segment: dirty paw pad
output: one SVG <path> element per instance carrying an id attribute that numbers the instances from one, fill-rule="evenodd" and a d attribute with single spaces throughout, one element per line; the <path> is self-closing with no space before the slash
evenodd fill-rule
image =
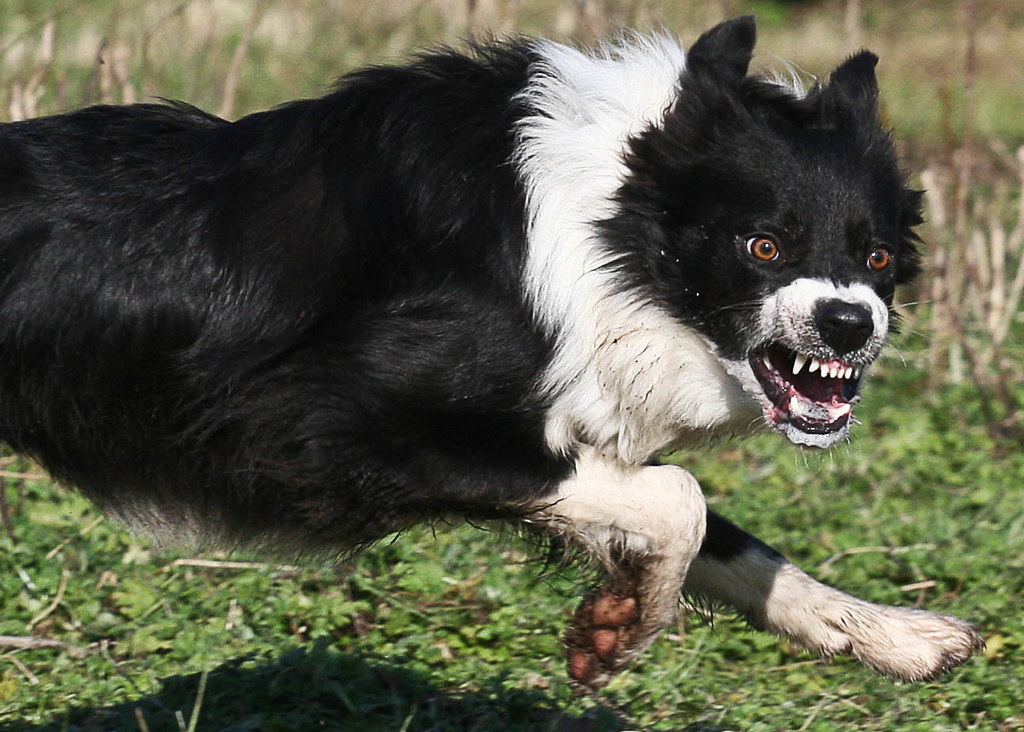
<path id="1" fill-rule="evenodd" d="M 612 588 L 606 586 L 586 595 L 577 609 L 565 639 L 567 650 L 569 674 L 572 680 L 587 687 L 594 688 L 602 684 L 626 662 L 631 648 L 631 636 L 639 615 L 638 601 L 634 593 L 621 587 Z"/>

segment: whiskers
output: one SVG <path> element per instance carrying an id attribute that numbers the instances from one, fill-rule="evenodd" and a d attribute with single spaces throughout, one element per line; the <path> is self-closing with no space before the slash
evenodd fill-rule
<path id="1" fill-rule="evenodd" d="M 687 319 L 690 325 L 697 327 L 709 327 L 713 322 L 715 318 L 724 314 L 741 313 L 760 313 L 763 303 L 759 298 L 720 306 L 701 315 L 690 314 Z M 747 318 L 741 323 L 739 335 L 756 340 L 759 333 L 759 318 Z"/>

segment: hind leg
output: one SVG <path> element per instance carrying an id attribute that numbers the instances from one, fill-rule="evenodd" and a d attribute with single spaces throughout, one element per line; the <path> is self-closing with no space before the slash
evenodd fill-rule
<path id="1" fill-rule="evenodd" d="M 686 470 L 673 466 L 629 466 L 588 448 L 577 459 L 575 475 L 560 483 L 554 496 L 546 499 L 545 505 L 530 516 L 530 520 L 585 551 L 605 568 L 606 578 L 601 587 L 585 595 L 565 636 L 570 677 L 584 687 L 597 688 L 644 650 L 675 617 L 684 578 L 704 539 L 706 506 L 698 483 Z"/>

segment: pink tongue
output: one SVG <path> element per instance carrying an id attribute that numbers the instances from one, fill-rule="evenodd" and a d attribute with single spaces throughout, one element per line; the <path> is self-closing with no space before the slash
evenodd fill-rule
<path id="1" fill-rule="evenodd" d="M 841 381 L 837 378 L 822 377 L 805 371 L 800 374 L 793 376 L 790 382 L 805 399 L 820 403 L 830 403 L 839 397 L 841 386 Z"/>
<path id="2" fill-rule="evenodd" d="M 812 402 L 807 400 L 794 392 L 791 392 L 788 408 L 790 415 L 806 420 L 819 422 L 830 423 L 834 422 L 851 412 L 852 408 L 850 404 L 838 398 L 834 398 L 828 402 Z"/>

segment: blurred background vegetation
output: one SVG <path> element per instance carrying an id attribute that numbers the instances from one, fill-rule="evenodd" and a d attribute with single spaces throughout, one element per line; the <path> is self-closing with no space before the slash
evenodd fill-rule
<path id="1" fill-rule="evenodd" d="M 821 76 L 861 46 L 879 53 L 882 106 L 917 186 L 927 189 L 926 275 L 900 298 L 904 325 L 890 359 L 874 370 L 854 445 L 817 458 L 782 445 L 772 436 L 680 457 L 707 488 L 710 502 L 826 579 L 879 602 L 917 602 L 970 617 L 983 626 L 989 650 L 943 682 L 896 687 L 842 661 L 827 665 L 803 657 L 784 641 L 746 632 L 726 617 L 714 631 L 691 615 L 597 701 L 574 698 L 566 687 L 557 637 L 573 597 L 540 585 L 522 550 L 475 531 L 415 531 L 338 569 L 229 564 L 220 556 L 171 564 L 103 518 L 80 498 L 55 488 L 28 462 L 7 456 L 0 463 L 0 593 L 0 698 L 0 730 L 185 730 L 193 711 L 201 729 L 674 729 L 1024 729 L 1024 456 L 1024 319 L 1024 3 L 1016 0 L 1 0 L 0 5 L 0 121 L 11 121 L 97 103 L 181 99 L 229 118 L 330 89 L 337 76 L 364 64 L 394 62 L 417 50 L 476 36 L 528 33 L 588 44 L 620 27 L 667 30 L 688 42 L 723 17 L 753 12 L 761 33 L 754 66 Z"/>

